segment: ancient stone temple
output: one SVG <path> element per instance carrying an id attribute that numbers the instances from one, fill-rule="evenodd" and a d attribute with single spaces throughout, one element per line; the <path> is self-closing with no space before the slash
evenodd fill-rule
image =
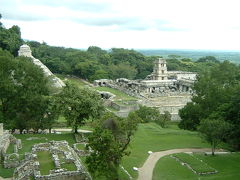
<path id="1" fill-rule="evenodd" d="M 41 68 L 46 76 L 51 76 L 51 80 L 53 81 L 53 85 L 58 88 L 62 88 L 61 87 L 65 86 L 64 82 L 53 74 L 41 61 L 37 59 L 32 56 L 32 52 L 29 46 L 25 44 L 21 46 L 18 52 L 19 57 L 20 56 L 23 56 L 31 58 L 33 63 Z"/>
<path id="2" fill-rule="evenodd" d="M 153 79 L 151 80 L 159 80 L 159 81 L 163 80 L 167 80 L 168 78 L 167 69 L 166 60 L 162 58 L 157 59 L 154 63 L 154 67 L 153 72 L 150 77 Z"/>
<path id="3" fill-rule="evenodd" d="M 169 111 L 172 116 L 172 120 L 180 120 L 180 117 L 178 115 L 178 111 L 186 105 L 186 103 L 191 101 L 191 96 L 193 92 L 192 88 L 197 74 L 193 72 L 175 71 L 167 71 L 167 64 L 166 60 L 162 58 L 155 59 L 154 65 L 153 72 L 149 75 L 143 80 L 131 80 L 124 78 L 120 78 L 115 80 L 105 79 L 95 80 L 94 83 L 95 86 L 104 86 L 113 88 L 125 92 L 126 94 L 140 98 L 140 104 L 148 106 L 155 107 L 159 108 L 160 113 L 164 113 L 164 111 Z"/>
<path id="4" fill-rule="evenodd" d="M 148 75 L 146 79 L 142 80 L 129 80 L 124 78 L 120 78 L 115 80 L 109 80 L 105 79 L 95 80 L 93 84 L 100 86 L 107 86 L 121 90 L 130 95 L 138 97 L 150 97 L 170 95 L 178 95 L 183 93 L 186 94 L 186 93 L 191 94 L 192 92 L 192 87 L 194 82 L 196 78 L 196 73 L 191 72 L 177 71 L 167 71 L 167 64 L 165 59 L 159 58 L 154 62 L 154 66 L 152 74 Z"/>

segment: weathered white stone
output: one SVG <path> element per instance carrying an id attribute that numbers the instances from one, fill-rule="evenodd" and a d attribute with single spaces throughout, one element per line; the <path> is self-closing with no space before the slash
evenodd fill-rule
<path id="1" fill-rule="evenodd" d="M 25 45 L 20 46 L 20 48 L 18 52 L 19 57 L 20 56 L 23 56 L 33 58 L 31 49 L 30 48 L 28 45 L 24 44 Z"/>
<path id="2" fill-rule="evenodd" d="M 105 79 L 95 80 L 94 83 L 95 86 L 104 86 L 108 87 L 122 91 L 131 96 L 139 97 L 140 101 L 134 103 L 137 105 L 136 107 L 130 106 L 127 108 L 118 108 L 120 107 L 109 100 L 105 105 L 113 108 L 119 111 L 113 112 L 118 116 L 123 117 L 127 117 L 128 113 L 133 110 L 137 109 L 139 104 L 151 107 L 157 107 L 162 115 L 166 111 L 170 112 L 172 116 L 171 120 L 180 120 L 178 113 L 179 109 L 183 108 L 187 103 L 191 101 L 191 96 L 193 92 L 192 88 L 197 74 L 192 72 L 174 71 L 167 71 L 167 66 L 166 62 L 163 58 L 159 58 L 154 62 L 154 66 L 152 74 L 148 75 L 145 80 L 131 80 L 124 78 L 120 78 L 115 80 Z"/>
<path id="3" fill-rule="evenodd" d="M 25 44 L 21 46 L 18 52 L 19 57 L 20 56 L 23 56 L 31 58 L 33 63 L 41 68 L 46 76 L 51 76 L 51 78 L 55 87 L 60 88 L 64 87 L 65 85 L 65 83 L 60 79 L 53 74 L 41 61 L 37 59 L 32 56 L 32 52 L 29 46 Z"/>
<path id="4" fill-rule="evenodd" d="M 3 123 L 0 123 L 0 136 L 4 135 L 3 134 Z"/>

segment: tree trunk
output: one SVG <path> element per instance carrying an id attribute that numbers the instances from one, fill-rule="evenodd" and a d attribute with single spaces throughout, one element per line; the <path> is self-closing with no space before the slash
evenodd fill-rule
<path id="1" fill-rule="evenodd" d="M 78 132 L 78 126 L 76 125 L 74 125 L 74 133 L 77 134 Z"/>
<path id="2" fill-rule="evenodd" d="M 212 156 L 216 155 L 215 154 L 215 144 L 213 140 L 212 145 Z"/>

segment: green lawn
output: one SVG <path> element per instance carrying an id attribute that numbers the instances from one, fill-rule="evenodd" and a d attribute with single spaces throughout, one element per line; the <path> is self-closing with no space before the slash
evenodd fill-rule
<path id="1" fill-rule="evenodd" d="M 158 125 L 154 123 L 149 123 L 145 124 L 140 124 L 137 131 L 132 139 L 128 150 L 132 152 L 130 155 L 123 158 L 121 164 L 131 175 L 135 180 L 137 177 L 137 172 L 133 170 L 133 167 L 141 167 L 147 158 L 148 156 L 148 151 L 152 151 L 154 152 L 171 149 L 182 148 L 200 148 L 211 147 L 208 143 L 202 141 L 197 132 L 193 132 L 185 130 L 181 130 L 177 127 L 177 123 L 171 123 L 167 128 L 163 129 Z M 229 180 L 239 176 L 239 172 L 235 169 L 240 169 L 240 154 L 236 154 L 216 156 L 217 157 L 206 156 L 195 154 L 193 155 L 201 159 L 212 167 L 219 171 L 216 175 L 208 177 L 221 177 L 222 174 L 225 178 L 229 176 Z M 194 174 L 184 166 L 180 165 L 181 164 L 174 159 L 167 156 L 162 158 L 161 158 L 156 167 L 154 173 L 154 179 L 198 179 L 199 176 Z M 14 135 L 18 138 L 21 139 L 23 144 L 23 148 L 19 153 L 29 152 L 33 144 L 55 140 L 67 140 L 70 146 L 75 142 L 73 134 L 49 134 L 45 135 L 39 134 L 26 134 L 24 135 Z M 10 173 L 12 176 L 12 170 L 5 170 L 0 167 L 0 176 L 6 177 L 10 177 Z M 120 169 L 120 179 L 123 180 L 128 179 L 125 173 Z M 39 137 L 40 139 L 31 140 L 31 141 L 25 140 L 30 137 Z M 65 166 L 71 166 L 70 164 Z"/>
<path id="2" fill-rule="evenodd" d="M 9 154 L 14 153 L 14 144 L 12 143 L 11 142 L 8 148 L 6 153 Z"/>
<path id="3" fill-rule="evenodd" d="M 72 162 L 73 163 L 65 163 L 61 165 L 61 168 L 64 168 L 68 170 L 69 171 L 76 171 L 77 169 L 76 165 Z"/>
<path id="4" fill-rule="evenodd" d="M 9 169 L 5 169 L 1 163 L 0 164 L 0 176 L 4 178 L 8 178 L 13 176 L 14 168 Z"/>
<path id="5" fill-rule="evenodd" d="M 20 159 L 23 159 L 24 157 L 24 153 L 26 152 L 30 152 L 33 145 L 39 143 L 49 142 L 49 141 L 53 140 L 57 141 L 64 140 L 68 141 L 69 145 L 72 146 L 72 144 L 76 143 L 73 134 L 67 133 L 69 134 L 24 134 L 14 135 L 17 139 L 21 139 L 22 141 L 22 149 L 20 149 L 18 153 L 20 154 Z M 7 178 L 8 177 L 12 177 L 13 171 L 15 169 L 5 169 L 3 168 L 1 162 L 0 164 L 0 176 Z M 28 140 L 26 140 L 30 137 L 36 137 L 40 139 Z M 12 151 L 11 145 L 10 148 L 8 151 L 10 152 Z"/>
<path id="6" fill-rule="evenodd" d="M 166 180 L 176 180 L 174 179 L 183 180 L 187 179 L 192 180 L 196 180 L 200 179 L 213 180 L 217 179 L 218 180 L 236 180 L 240 179 L 240 170 L 239 172 L 240 166 L 240 153 L 231 153 L 233 154 L 220 155 L 212 156 L 210 155 L 206 156 L 202 154 L 194 154 L 194 156 L 202 160 L 208 164 L 210 166 L 214 168 L 218 171 L 218 173 L 209 175 L 199 175 L 195 174 L 185 166 L 183 166 L 178 162 L 174 159 L 169 156 L 166 156 L 160 159 L 156 165 L 153 174 L 153 180 L 165 179 Z"/>
<path id="7" fill-rule="evenodd" d="M 87 85 L 84 81 L 79 78 L 75 77 L 71 77 L 60 74 L 56 74 L 57 76 L 58 77 L 63 80 L 65 80 L 66 77 L 67 81 L 68 81 L 76 85 L 81 88 L 85 86 L 86 85 Z"/>
<path id="8" fill-rule="evenodd" d="M 85 144 L 78 144 L 76 145 L 77 149 L 81 150 L 85 150 Z"/>
<path id="9" fill-rule="evenodd" d="M 95 87 L 96 90 L 102 91 L 106 91 L 111 93 L 117 96 L 113 99 L 117 100 L 121 100 L 119 99 L 126 101 L 132 100 L 136 100 L 136 98 L 128 95 L 116 89 L 111 88 L 107 87 Z"/>
<path id="10" fill-rule="evenodd" d="M 20 155 L 21 154 L 25 152 L 30 152 L 32 147 L 34 144 L 48 142 L 53 140 L 57 141 L 66 140 L 69 144 L 70 146 L 75 143 L 75 140 L 73 134 L 67 133 L 69 134 L 30 134 L 14 135 L 17 139 L 21 139 L 22 141 L 22 148 L 23 149 L 19 150 Z M 40 139 L 28 140 L 26 140 L 30 137 L 36 137 Z"/>
<path id="11" fill-rule="evenodd" d="M 216 170 L 211 167 L 206 163 L 197 158 L 193 155 L 191 155 L 184 153 L 179 153 L 177 154 L 173 154 L 172 156 L 180 160 L 179 164 L 180 163 L 186 163 L 194 170 L 199 174 L 200 173 L 204 173 L 215 172 Z"/>
<path id="12" fill-rule="evenodd" d="M 52 154 L 48 151 L 41 151 L 37 152 L 37 158 L 40 164 L 40 171 L 41 175 L 48 175 L 50 170 L 51 170 L 55 169 L 54 162 L 52 159 Z"/>
<path id="13" fill-rule="evenodd" d="M 141 167 L 147 158 L 148 156 L 148 151 L 152 151 L 154 152 L 171 149 L 182 148 L 197 148 L 210 147 L 210 145 L 202 141 L 198 134 L 199 133 L 183 130 L 178 129 L 177 124 L 173 123 L 169 127 L 164 129 L 154 123 L 148 123 L 146 124 L 140 124 L 137 131 L 132 139 L 129 149 L 131 152 L 130 156 L 124 157 L 122 163 L 123 167 L 134 177 L 136 178 L 138 174 L 133 169 L 133 167 Z"/>

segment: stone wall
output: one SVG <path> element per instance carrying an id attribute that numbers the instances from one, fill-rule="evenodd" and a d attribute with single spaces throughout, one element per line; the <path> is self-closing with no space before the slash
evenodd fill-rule
<path id="1" fill-rule="evenodd" d="M 70 172 L 64 172 L 56 174 L 52 174 L 43 176 L 36 175 L 35 178 L 35 180 L 90 180 L 90 179 L 87 173 L 83 172 L 76 171 L 72 171 Z"/>
<path id="2" fill-rule="evenodd" d="M 51 141 L 48 143 L 43 143 L 35 144 L 32 148 L 32 152 L 25 156 L 25 161 L 20 166 L 15 169 L 14 174 L 14 180 L 26 180 L 30 178 L 29 176 L 34 176 L 34 180 L 87 180 L 91 180 L 91 177 L 82 164 L 77 154 L 74 150 L 74 149 L 69 146 L 67 141 Z M 41 175 L 40 168 L 41 164 L 39 164 L 37 156 L 37 152 L 39 152 L 40 151 L 49 151 L 52 155 L 52 159 L 54 163 L 55 167 L 54 169 L 50 170 L 49 174 L 47 175 Z M 62 167 L 61 165 L 67 163 L 72 163 L 76 166 L 76 170 L 70 171 Z"/>
<path id="3" fill-rule="evenodd" d="M 5 155 L 8 148 L 10 144 L 10 136 L 13 136 L 6 132 L 0 137 L 0 138 L 0 156 L 4 156 Z"/>
<path id="4" fill-rule="evenodd" d="M 21 46 L 18 52 L 19 57 L 20 56 L 23 56 L 31 58 L 33 63 L 38 66 L 42 69 L 45 75 L 51 79 L 54 86 L 58 88 L 61 88 L 65 86 L 65 83 L 60 79 L 53 74 L 41 61 L 37 59 L 32 56 L 32 52 L 29 46 L 25 44 Z"/>
<path id="5" fill-rule="evenodd" d="M 4 135 L 3 134 L 3 123 L 0 123 L 0 136 Z"/>

